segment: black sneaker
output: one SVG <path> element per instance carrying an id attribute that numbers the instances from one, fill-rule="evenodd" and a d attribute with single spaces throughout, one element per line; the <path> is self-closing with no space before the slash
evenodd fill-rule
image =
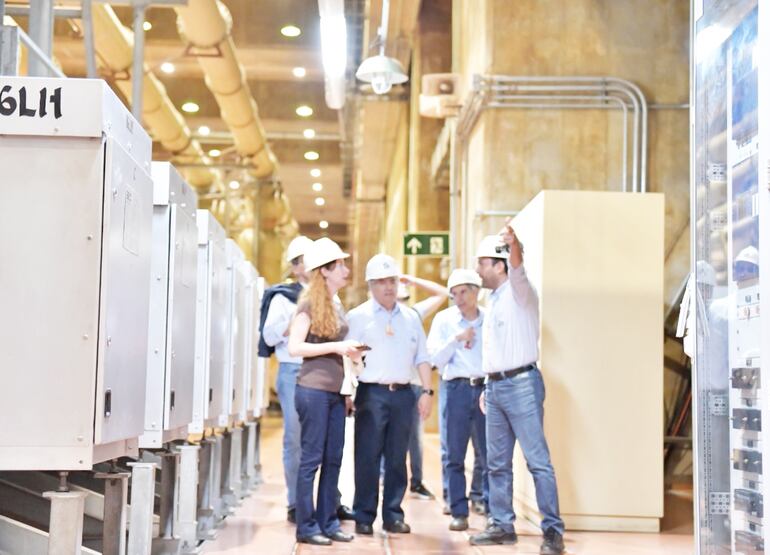
<path id="1" fill-rule="evenodd" d="M 290 508 L 287 512 L 287 520 L 289 523 L 296 524 L 296 509 L 294 508 Z"/>
<path id="2" fill-rule="evenodd" d="M 421 483 L 416 486 L 410 486 L 410 493 L 411 497 L 424 500 L 432 500 L 436 497 Z"/>
<path id="3" fill-rule="evenodd" d="M 543 542 L 540 549 L 540 555 L 561 555 L 564 551 L 564 547 L 563 536 L 555 528 L 549 528 L 545 533 Z"/>
<path id="4" fill-rule="evenodd" d="M 496 525 L 492 525 L 487 527 L 485 531 L 470 537 L 470 544 L 478 546 L 497 545 L 505 544 L 506 545 L 516 544 L 518 539 L 516 532 L 506 532 L 500 527 Z"/>

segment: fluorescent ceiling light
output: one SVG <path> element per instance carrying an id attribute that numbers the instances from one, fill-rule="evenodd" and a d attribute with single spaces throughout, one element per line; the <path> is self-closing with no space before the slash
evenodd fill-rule
<path id="1" fill-rule="evenodd" d="M 325 199 L 322 197 L 317 197 L 315 200 L 315 204 L 320 207 L 325 205 Z"/>
<path id="2" fill-rule="evenodd" d="M 194 102 L 190 101 L 186 102 L 182 105 L 182 110 L 187 113 L 197 113 L 200 109 L 198 104 Z"/>
<path id="3" fill-rule="evenodd" d="M 208 151 L 208 155 L 215 158 L 220 156 L 221 154 L 221 150 L 217 149 L 212 149 Z"/>
<path id="4" fill-rule="evenodd" d="M 197 131 L 199 135 L 204 136 L 209 136 L 211 132 L 211 129 L 207 126 L 203 125 L 198 127 Z"/>
<path id="5" fill-rule="evenodd" d="M 320 182 L 316 182 L 312 184 L 312 187 L 313 191 L 318 192 L 322 191 L 323 190 L 323 186 Z"/>
<path id="6" fill-rule="evenodd" d="M 238 181 L 234 180 L 233 180 L 229 182 L 229 185 L 230 189 L 235 190 L 239 189 L 240 188 L 240 184 Z"/>
<path id="7" fill-rule="evenodd" d="M 280 31 L 282 35 L 286 37 L 293 38 L 298 37 L 301 33 L 301 29 L 294 25 L 286 25 Z"/>
<path id="8" fill-rule="evenodd" d="M 175 66 L 173 63 L 169 62 L 165 62 L 161 64 L 160 69 L 163 73 L 168 74 L 173 74 L 175 71 Z"/>
<path id="9" fill-rule="evenodd" d="M 309 106 L 305 105 L 301 105 L 296 108 L 295 112 L 298 116 L 303 117 L 308 117 L 312 116 L 314 112 L 312 108 Z"/>
<path id="10" fill-rule="evenodd" d="M 297 78 L 304 78 L 306 75 L 306 69 L 303 67 L 294 67 L 292 71 L 293 75 Z"/>
<path id="11" fill-rule="evenodd" d="M 312 139 L 315 137 L 316 133 L 314 129 L 305 129 L 303 132 L 303 136 L 307 139 Z"/>
<path id="12" fill-rule="evenodd" d="M 319 223 L 319 227 L 322 229 L 326 229 L 330 226 L 329 225 L 328 221 L 324 220 L 321 220 Z"/>
<path id="13" fill-rule="evenodd" d="M 308 151 L 304 153 L 304 158 L 309 161 L 314 161 L 319 159 L 319 153 L 315 151 Z"/>
<path id="14" fill-rule="evenodd" d="M 310 170 L 310 175 L 315 178 L 316 178 L 320 177 L 322 172 L 321 171 L 319 168 L 314 168 Z"/>
<path id="15" fill-rule="evenodd" d="M 149 21 L 144 21 L 143 23 L 143 27 L 144 31 L 149 31 L 151 30 L 153 26 L 152 25 Z"/>

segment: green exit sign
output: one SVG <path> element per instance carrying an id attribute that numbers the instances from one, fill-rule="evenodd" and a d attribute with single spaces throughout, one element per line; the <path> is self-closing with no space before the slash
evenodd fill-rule
<path id="1" fill-rule="evenodd" d="M 449 232 L 423 232 L 421 233 L 405 233 L 403 242 L 404 254 L 407 256 L 448 256 L 449 252 Z"/>

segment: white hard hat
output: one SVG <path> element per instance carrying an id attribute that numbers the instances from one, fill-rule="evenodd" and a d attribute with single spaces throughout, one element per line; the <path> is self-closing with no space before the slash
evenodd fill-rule
<path id="1" fill-rule="evenodd" d="M 467 269 L 454 269 L 450 275 L 447 283 L 447 287 L 450 291 L 454 287 L 460 285 L 473 285 L 477 287 L 481 287 L 482 281 L 479 275 L 475 271 Z"/>
<path id="2" fill-rule="evenodd" d="M 342 259 L 347 259 L 350 255 L 347 253 L 343 252 L 337 243 L 327 237 L 323 237 L 315 241 L 311 241 L 309 246 L 304 255 L 305 270 L 310 271 L 319 268 L 324 265 L 331 262 Z"/>
<path id="3" fill-rule="evenodd" d="M 300 256 L 304 256 L 308 250 L 313 244 L 314 241 L 305 236 L 300 235 L 293 239 L 288 246 L 286 254 L 286 260 L 289 262 Z"/>
<path id="4" fill-rule="evenodd" d="M 398 277 L 400 274 L 400 270 L 394 258 L 384 254 L 377 254 L 368 261 L 365 272 L 365 280 L 367 281 L 392 277 Z"/>
<path id="5" fill-rule="evenodd" d="M 485 257 L 507 259 L 508 257 L 507 246 L 500 235 L 488 235 L 481 240 L 476 253 L 476 258 L 480 258 Z"/>
<path id="6" fill-rule="evenodd" d="M 716 286 L 716 273 L 712 266 L 708 262 L 701 260 L 696 263 L 696 282 L 706 285 Z"/>
<path id="7" fill-rule="evenodd" d="M 747 262 L 759 266 L 759 256 L 758 251 L 756 247 L 750 245 L 741 250 L 737 256 L 734 262 Z"/>

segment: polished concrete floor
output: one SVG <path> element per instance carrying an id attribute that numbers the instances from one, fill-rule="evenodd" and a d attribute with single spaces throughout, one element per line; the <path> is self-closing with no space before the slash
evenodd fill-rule
<path id="1" fill-rule="evenodd" d="M 297 544 L 294 539 L 294 527 L 285 521 L 285 489 L 282 470 L 280 419 L 271 419 L 263 424 L 261 460 L 264 482 L 225 522 L 216 539 L 204 544 L 203 553 L 207 555 L 221 555 L 365 553 L 397 554 L 401 553 L 442 554 L 470 554 L 501 553 L 538 554 L 541 538 L 539 528 L 530 522 L 516 521 L 520 540 L 516 546 L 474 547 L 468 544 L 468 536 L 483 528 L 485 520 L 476 514 L 471 517 L 471 529 L 467 532 L 452 532 L 447 529 L 449 517 L 442 515 L 442 502 L 406 498 L 404 504 L 406 519 L 414 531 L 408 535 L 390 535 L 376 528 L 374 537 L 358 537 L 350 544 L 335 543 L 332 547 L 319 547 Z M 634 555 L 648 554 L 687 555 L 693 553 L 692 526 L 692 505 L 686 495 L 667 496 L 665 517 L 663 521 L 664 533 L 656 534 L 567 532 L 565 539 L 567 553 L 593 555 Z M 434 492 L 440 492 L 440 471 L 437 436 L 429 434 L 425 436 L 425 483 Z M 351 504 L 353 485 L 351 422 L 348 426 L 348 438 L 340 483 L 344 503 Z M 343 528 L 352 532 L 354 524 L 345 522 Z"/>

